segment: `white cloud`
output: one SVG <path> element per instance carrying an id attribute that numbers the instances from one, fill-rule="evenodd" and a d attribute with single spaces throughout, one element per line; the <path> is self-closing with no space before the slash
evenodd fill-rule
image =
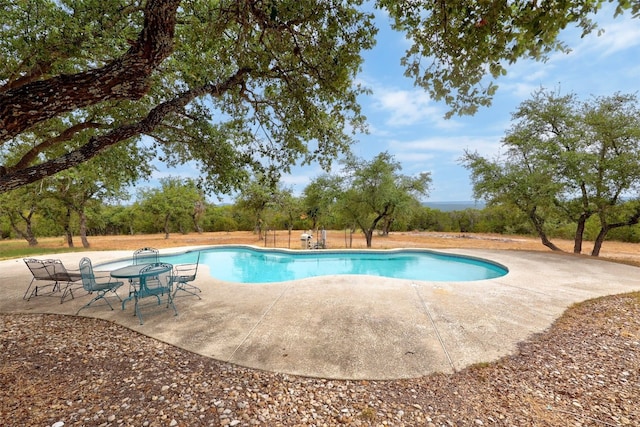
<path id="1" fill-rule="evenodd" d="M 598 24 L 600 30 L 603 30 L 599 37 L 597 31 L 582 38 L 576 46 L 572 47 L 573 51 L 569 56 L 603 59 L 620 52 L 632 49 L 640 45 L 640 27 L 638 26 L 637 19 L 634 19 L 628 14 L 620 16 L 614 20 L 608 20 Z M 603 16 L 607 13 L 603 11 Z"/>
<path id="2" fill-rule="evenodd" d="M 411 91 L 403 90 L 391 90 L 379 88 L 373 93 L 373 105 L 376 109 L 388 112 L 389 116 L 385 121 L 388 126 L 404 126 L 411 125 L 426 120 L 432 121 L 434 117 L 442 116 L 442 112 L 436 106 L 432 105 L 429 96 L 422 90 Z"/>
<path id="3" fill-rule="evenodd" d="M 441 154 L 446 153 L 451 153 L 459 156 L 463 154 L 465 150 L 476 151 L 482 155 L 487 156 L 492 156 L 498 153 L 502 144 L 500 136 L 491 137 L 461 136 L 437 136 L 427 138 L 408 141 L 402 141 L 396 140 L 390 142 L 390 146 L 397 155 L 401 155 L 409 160 L 415 159 L 419 156 L 426 154 L 432 156 L 437 153 Z"/>
<path id="4" fill-rule="evenodd" d="M 368 120 L 371 124 L 371 128 L 378 131 L 385 127 L 399 128 L 417 125 L 428 125 L 440 129 L 452 129 L 460 127 L 460 124 L 453 119 L 445 120 L 444 116 L 447 109 L 440 103 L 435 103 L 424 89 L 420 88 L 403 89 L 396 86 L 391 87 L 375 81 L 362 79 L 358 82 L 372 89 L 372 94 L 362 99 L 362 103 L 368 105 L 376 115 L 369 114 Z M 394 80 L 399 83 L 410 85 L 409 80 Z"/>
<path id="5" fill-rule="evenodd" d="M 539 90 L 542 85 L 543 87 L 542 80 L 536 84 L 531 83 L 521 82 L 511 84 L 507 84 L 503 85 L 505 91 L 509 91 L 512 95 L 519 99 L 529 99 L 533 93 Z"/>
<path id="6" fill-rule="evenodd" d="M 417 163 L 424 163 L 429 162 L 435 159 L 436 155 L 433 153 L 425 153 L 427 152 L 422 153 L 410 152 L 406 151 L 406 152 L 399 151 L 394 157 L 397 161 L 404 165 L 404 164 Z"/>
<path id="7" fill-rule="evenodd" d="M 307 172 L 299 171 L 294 175 L 283 175 L 281 180 L 281 184 L 285 187 L 290 188 L 306 187 L 312 180 L 319 176 L 323 173 L 321 170 L 317 169 L 316 170 Z"/>

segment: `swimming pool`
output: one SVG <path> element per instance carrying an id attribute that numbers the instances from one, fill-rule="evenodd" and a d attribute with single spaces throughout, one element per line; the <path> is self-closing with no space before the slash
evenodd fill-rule
<path id="1" fill-rule="evenodd" d="M 200 264 L 208 266 L 211 276 L 224 281 L 244 283 L 267 283 L 288 281 L 327 275 L 367 275 L 426 281 L 471 281 L 489 279 L 503 276 L 509 272 L 506 267 L 488 260 L 425 250 L 410 249 L 390 250 L 338 250 L 296 251 L 239 246 L 221 246 L 200 249 Z M 197 261 L 198 249 L 181 253 L 160 255 L 160 261 L 174 264 L 191 263 Z M 131 259 L 127 259 L 100 265 L 99 270 L 111 270 L 131 263 Z"/>

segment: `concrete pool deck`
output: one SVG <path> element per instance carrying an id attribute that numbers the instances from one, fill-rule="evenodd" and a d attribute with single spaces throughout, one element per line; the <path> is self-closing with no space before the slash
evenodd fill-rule
<path id="1" fill-rule="evenodd" d="M 315 377 L 346 379 L 392 379 L 418 377 L 435 372 L 451 373 L 474 363 L 490 362 L 515 351 L 518 343 L 547 328 L 572 304 L 596 297 L 640 290 L 640 268 L 589 258 L 545 252 L 456 249 L 438 251 L 485 258 L 507 266 L 510 271 L 505 277 L 474 282 L 426 282 L 364 276 L 326 276 L 291 282 L 253 285 L 222 282 L 211 277 L 207 268 L 201 264 L 195 284 L 202 289 L 201 299 L 181 292 L 176 298 L 178 317 L 165 304 L 144 308 L 145 325 L 140 325 L 131 304 L 122 312 L 116 298 L 111 298 L 115 311 L 101 301 L 81 311 L 80 316 L 101 318 L 196 353 L 226 362 L 263 370 Z M 82 291 L 76 292 L 76 298 L 60 303 L 59 292 L 55 297 L 39 296 L 25 302 L 22 297 L 32 277 L 22 259 L 0 261 L 1 313 L 54 313 L 72 315 L 92 298 Z M 81 257 L 89 256 L 94 264 L 132 256 L 130 251 L 61 253 L 49 257 L 61 259 L 68 268 L 76 268 Z M 120 296 L 127 296 L 127 285 L 119 289 Z M 185 249 L 161 250 L 165 254 Z"/>

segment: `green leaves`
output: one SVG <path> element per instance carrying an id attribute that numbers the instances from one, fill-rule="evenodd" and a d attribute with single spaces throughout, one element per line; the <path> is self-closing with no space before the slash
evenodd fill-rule
<path id="1" fill-rule="evenodd" d="M 135 40 L 137 32 L 141 29 L 141 19 L 140 6 L 131 5 L 131 2 L 114 0 L 88 1 L 72 1 L 56 2 L 44 0 L 32 0 L 28 2 L 18 1 L 6 1 L 1 7 L 4 25 L 0 26 L 0 85 L 13 86 L 17 83 L 24 84 L 27 80 L 47 78 L 62 73 L 72 73 L 84 68 L 100 66 L 115 56 L 124 53 L 130 46 L 126 40 Z"/>
<path id="2" fill-rule="evenodd" d="M 175 177 L 166 177 L 161 179 L 161 188 L 145 188 L 139 192 L 137 205 L 146 213 L 145 217 L 150 217 L 157 227 L 163 230 L 167 239 L 172 231 L 185 231 L 194 227 L 199 230 L 199 221 L 205 201 L 200 188 L 194 180 Z"/>
<path id="3" fill-rule="evenodd" d="M 540 227 L 554 215 L 576 226 L 575 251 L 580 252 L 584 225 L 589 217 L 597 214 L 604 229 L 609 228 L 611 220 L 620 221 L 618 206 L 630 198 L 637 199 L 640 186 L 640 111 L 636 95 L 617 94 L 580 103 L 574 94 L 562 95 L 540 89 L 530 100 L 524 101 L 513 115 L 515 123 L 504 138 L 505 154 L 494 160 L 488 160 L 475 153 L 466 152 L 461 161 L 471 172 L 475 195 L 493 204 L 510 204 L 529 214 L 532 221 Z"/>
<path id="4" fill-rule="evenodd" d="M 418 200 L 421 196 L 426 196 L 430 190 L 431 178 L 429 173 L 425 172 L 413 177 L 400 174 L 401 166 L 388 152 L 382 152 L 370 161 L 363 160 L 351 155 L 344 160 L 342 173 L 333 177 L 326 177 L 320 180 L 307 191 L 307 197 L 314 195 L 319 200 L 327 200 L 331 196 L 336 199 L 338 211 L 345 221 L 345 226 L 354 224 L 364 232 L 367 240 L 367 247 L 371 246 L 372 233 L 380 223 L 390 224 L 397 218 L 419 205 Z M 323 194 L 318 190 L 318 186 L 326 187 Z"/>
<path id="5" fill-rule="evenodd" d="M 367 131 L 357 98 L 368 91 L 355 82 L 362 63 L 361 52 L 374 46 L 376 33 L 373 18 L 362 1 L 288 0 L 279 1 L 137 0 L 8 0 L 0 3 L 0 192 L 7 191 L 73 167 L 105 153 L 109 147 L 138 140 L 144 135 L 155 138 L 156 154 L 174 164 L 189 162 L 198 166 L 212 191 L 228 192 L 240 187 L 253 172 L 286 172 L 292 165 L 317 161 L 326 168 L 351 145 L 353 133 Z M 574 22 L 587 33 L 595 28 L 588 16 L 600 8 L 601 0 L 487 2 L 483 1 L 379 0 L 374 5 L 389 12 L 396 29 L 404 32 L 413 43 L 402 59 L 407 75 L 436 99 L 446 101 L 453 114 L 473 114 L 479 107 L 489 105 L 498 87 L 493 81 L 506 73 L 506 65 L 524 57 L 543 59 L 553 50 L 567 50 L 557 39 L 560 30 Z M 617 12 L 630 8 L 637 15 L 637 4 L 621 0 Z"/>
<path id="6" fill-rule="evenodd" d="M 559 32 L 569 24 L 574 23 L 587 33 L 595 29 L 589 15 L 599 10 L 601 0 L 584 0 L 557 2 L 534 2 L 527 0 L 503 2 L 484 2 L 461 0 L 438 2 L 423 0 L 409 2 L 388 0 L 377 1 L 378 7 L 386 9 L 394 20 L 394 28 L 407 34 L 413 42 L 401 61 L 406 68 L 406 75 L 415 80 L 416 84 L 426 89 L 434 99 L 445 100 L 451 109 L 448 115 L 474 113 L 478 106 L 489 106 L 496 87 L 488 78 L 496 79 L 507 72 L 504 65 L 525 57 L 543 61 L 550 52 L 567 50 L 566 46 L 557 40 Z"/>

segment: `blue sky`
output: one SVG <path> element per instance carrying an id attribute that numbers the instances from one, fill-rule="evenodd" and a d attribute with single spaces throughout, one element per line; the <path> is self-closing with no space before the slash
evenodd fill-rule
<path id="1" fill-rule="evenodd" d="M 499 88 L 491 107 L 482 108 L 474 116 L 454 117 L 447 120 L 442 117 L 449 110 L 445 104 L 433 101 L 423 89 L 414 87 L 412 80 L 404 77 L 400 59 L 408 44 L 404 36 L 391 30 L 385 19 L 381 18 L 377 46 L 372 50 L 364 53 L 365 61 L 359 80 L 372 90 L 373 94 L 359 98 L 368 121 L 370 134 L 356 136 L 357 143 L 351 149 L 357 156 L 369 160 L 382 151 L 389 151 L 402 165 L 402 173 L 410 176 L 426 170 L 432 174 L 432 189 L 426 201 L 436 202 L 473 200 L 472 187 L 467 170 L 458 163 L 465 149 L 474 150 L 485 156 L 491 157 L 499 152 L 502 139 L 511 123 L 511 113 L 539 87 L 558 90 L 563 94 L 575 93 L 584 101 L 593 96 L 610 95 L 616 92 L 636 93 L 640 85 L 640 20 L 631 18 L 630 13 L 614 18 L 611 7 L 599 13 L 595 20 L 604 33 L 599 36 L 593 33 L 581 40 L 579 31 L 569 27 L 560 37 L 572 50 L 570 54 L 554 53 L 547 62 L 521 61 L 509 68 L 507 75 L 497 81 Z M 313 165 L 294 169 L 293 174 L 283 177 L 282 183 L 298 195 L 311 180 L 323 173 L 319 166 Z M 164 171 L 157 175 L 178 175 L 173 171 Z"/>

